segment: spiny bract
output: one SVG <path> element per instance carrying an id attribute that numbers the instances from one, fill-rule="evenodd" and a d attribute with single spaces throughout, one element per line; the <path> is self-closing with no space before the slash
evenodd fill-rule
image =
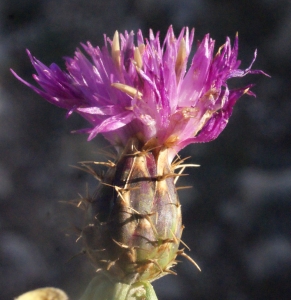
<path id="1" fill-rule="evenodd" d="M 179 174 L 174 173 L 175 167 L 180 167 L 179 163 L 169 166 L 168 161 L 168 149 L 165 148 L 159 151 L 141 149 L 140 142 L 136 139 L 131 139 L 118 159 L 115 165 L 110 164 L 109 169 L 99 186 L 94 196 L 89 200 L 87 219 L 87 225 L 80 234 L 85 241 L 86 252 L 99 270 L 105 272 L 111 279 L 129 284 L 139 281 L 150 281 L 170 273 L 175 274 L 170 268 L 176 264 L 175 258 L 178 254 L 186 256 L 183 250 L 178 249 L 183 228 L 181 221 L 181 208 L 174 181 Z"/>

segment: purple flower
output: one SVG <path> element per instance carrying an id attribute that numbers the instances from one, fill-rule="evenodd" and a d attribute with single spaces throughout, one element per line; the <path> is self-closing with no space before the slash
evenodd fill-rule
<path id="1" fill-rule="evenodd" d="M 37 74 L 32 76 L 42 89 L 40 89 L 25 81 L 12 71 L 17 78 L 51 103 L 68 110 L 68 115 L 76 111 L 90 122 L 94 127 L 80 131 L 89 133 L 89 140 L 93 139 L 98 133 L 102 133 L 114 146 L 125 146 L 129 138 L 136 136 L 141 141 L 145 148 L 162 147 L 169 147 L 169 160 L 171 161 L 177 152 L 191 143 L 211 141 L 217 137 L 225 127 L 231 114 L 235 102 L 244 94 L 255 95 L 250 91 L 251 85 L 235 90 L 229 90 L 227 80 L 234 77 L 241 77 L 251 73 L 264 73 L 258 70 L 250 70 L 256 57 L 256 52 L 250 66 L 245 70 L 239 69 L 240 62 L 237 58 L 238 52 L 238 37 L 236 36 L 233 48 L 228 37 L 225 44 L 220 47 L 216 55 L 213 55 L 215 42 L 207 34 L 199 45 L 188 70 L 187 65 L 194 37 L 194 29 L 190 33 L 188 28 L 183 28 L 177 39 L 171 26 L 161 46 L 158 33 L 155 37 L 150 29 L 149 39 L 144 39 L 141 30 L 137 34 L 137 44 L 134 43 L 134 33 L 115 34 L 112 41 L 105 36 L 105 46 L 101 48 L 92 46 L 89 42 L 82 47 L 91 59 L 90 60 L 77 48 L 74 58 L 65 58 L 67 71 L 63 71 L 55 64 L 47 67 L 27 52 Z"/>

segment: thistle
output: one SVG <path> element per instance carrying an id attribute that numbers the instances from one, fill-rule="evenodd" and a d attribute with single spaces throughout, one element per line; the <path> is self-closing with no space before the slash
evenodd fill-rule
<path id="1" fill-rule="evenodd" d="M 194 30 L 190 31 L 185 27 L 176 38 L 170 26 L 162 45 L 159 39 L 159 34 L 154 35 L 150 30 L 148 39 L 144 39 L 141 31 L 138 31 L 135 44 L 133 32 L 121 34 L 115 33 L 112 40 L 104 36 L 104 48 L 94 47 L 89 43 L 81 45 L 87 56 L 77 49 L 74 58 L 65 58 L 67 71 L 63 71 L 55 64 L 47 67 L 27 52 L 38 75 L 32 75 L 41 88 L 36 87 L 25 81 L 12 71 L 17 78 L 51 103 L 67 110 L 68 116 L 75 112 L 84 117 L 93 126 L 78 132 L 88 133 L 90 141 L 100 132 L 116 150 L 116 161 L 103 162 L 109 169 L 102 178 L 95 194 L 86 203 L 87 212 L 86 225 L 80 234 L 84 241 L 85 251 L 97 269 L 108 278 L 108 282 L 124 285 L 129 289 L 137 285 L 147 283 L 167 274 L 175 274 L 172 268 L 177 262 L 176 256 L 184 256 L 197 265 L 179 246 L 183 229 L 180 204 L 175 183 L 187 165 L 182 158 L 174 159 L 180 150 L 191 143 L 208 142 L 216 138 L 225 127 L 232 112 L 235 103 L 244 94 L 255 96 L 251 90 L 252 85 L 236 89 L 228 89 L 227 79 L 263 72 L 258 70 L 251 70 L 256 54 L 250 66 L 244 70 L 239 69 L 240 62 L 237 58 L 238 52 L 238 39 L 237 35 L 232 48 L 229 37 L 214 56 L 214 41 L 207 34 L 199 45 L 188 69 L 187 65 L 194 37 Z M 84 165 L 91 172 L 91 167 Z"/>

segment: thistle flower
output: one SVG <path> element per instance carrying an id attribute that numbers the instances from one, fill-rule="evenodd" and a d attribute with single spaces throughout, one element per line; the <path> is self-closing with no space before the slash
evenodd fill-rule
<path id="1" fill-rule="evenodd" d="M 104 48 L 94 47 L 89 43 L 82 45 L 87 57 L 78 48 L 74 58 L 65 58 L 67 72 L 63 72 L 55 63 L 47 67 L 27 52 L 37 73 L 34 78 L 41 88 L 36 87 L 25 81 L 12 71 L 17 78 L 51 103 L 67 110 L 69 115 L 76 111 L 91 123 L 92 128 L 79 130 L 89 134 L 89 141 L 100 133 L 116 148 L 118 155 L 115 163 L 110 161 L 103 163 L 109 167 L 108 172 L 101 178 L 101 182 L 92 198 L 86 201 L 87 213 L 87 220 L 81 234 L 84 241 L 86 252 L 98 270 L 102 271 L 111 281 L 128 285 L 151 281 L 169 273 L 174 274 L 172 268 L 176 263 L 176 256 L 181 255 L 196 263 L 179 248 L 183 229 L 181 215 L 181 208 L 175 185 L 177 175 L 175 169 L 185 167 L 182 160 L 173 161 L 176 154 L 183 148 L 192 143 L 213 141 L 222 131 L 226 125 L 236 102 L 243 94 L 254 95 L 250 89 L 252 85 L 237 89 L 229 89 L 227 83 L 229 79 L 263 71 L 251 70 L 256 57 L 256 52 L 250 66 L 244 70 L 239 69 L 238 50 L 238 39 L 236 35 L 233 48 L 229 37 L 214 56 L 214 42 L 208 34 L 201 41 L 188 69 L 187 65 L 194 37 L 194 31 L 184 27 L 177 38 L 170 26 L 162 45 L 159 39 L 159 34 L 154 35 L 151 30 L 148 39 L 144 39 L 141 31 L 138 31 L 136 45 L 134 41 L 134 33 L 114 34 L 113 41 L 104 36 L 105 44 Z M 91 173 L 93 168 L 84 165 Z"/>
<path id="2" fill-rule="evenodd" d="M 112 41 L 104 35 L 105 44 L 104 48 L 94 47 L 89 43 L 81 45 L 85 51 L 90 56 L 91 62 L 78 48 L 73 59 L 65 57 L 67 72 L 63 72 L 55 63 L 48 67 L 35 58 L 27 51 L 32 64 L 37 72 L 33 77 L 42 89 L 38 88 L 23 80 L 12 71 L 17 78 L 47 100 L 55 105 L 68 110 L 68 116 L 74 112 L 78 113 L 90 122 L 93 128 L 80 130 L 89 133 L 89 140 L 93 139 L 98 133 L 102 133 L 112 145 L 124 147 L 132 136 L 137 136 L 143 145 L 154 147 L 167 147 L 169 151 L 169 162 L 183 148 L 192 143 L 211 141 L 217 137 L 225 127 L 230 116 L 235 102 L 244 94 L 255 95 L 250 91 L 251 85 L 235 90 L 229 90 L 227 80 L 236 77 L 241 77 L 251 73 L 263 73 L 257 70 L 251 70 L 256 54 L 250 66 L 244 70 L 239 69 L 240 62 L 237 58 L 238 52 L 238 37 L 236 36 L 233 48 L 229 37 L 213 58 L 214 42 L 207 33 L 199 46 L 187 71 L 187 65 L 194 37 L 194 29 L 190 33 L 188 28 L 183 28 L 177 39 L 171 26 L 161 46 L 159 39 L 159 32 L 155 37 L 153 31 L 149 32 L 149 39 L 144 39 L 141 30 L 137 34 L 137 45 L 134 44 L 134 32 L 122 34 L 115 33 Z"/>

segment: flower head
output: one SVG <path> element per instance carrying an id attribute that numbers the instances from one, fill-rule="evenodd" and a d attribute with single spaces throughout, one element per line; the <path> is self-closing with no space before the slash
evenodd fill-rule
<path id="1" fill-rule="evenodd" d="M 214 42 L 207 33 L 199 45 L 187 71 L 187 65 L 194 37 L 194 29 L 190 33 L 188 28 L 184 28 L 176 38 L 171 26 L 162 45 L 159 39 L 159 33 L 155 35 L 150 29 L 149 39 L 144 39 L 141 30 L 137 34 L 137 41 L 135 45 L 133 32 L 121 34 L 116 32 L 112 41 L 105 36 L 105 45 L 101 48 L 92 46 L 89 42 L 82 46 L 90 60 L 77 48 L 74 58 L 65 58 L 67 71 L 63 71 L 54 63 L 49 68 L 39 61 L 28 52 L 31 61 L 37 73 L 33 77 L 40 86 L 41 90 L 25 81 L 12 71 L 17 78 L 51 103 L 68 110 L 68 115 L 76 111 L 90 122 L 93 127 L 81 131 L 89 133 L 89 141 L 99 133 L 103 134 L 114 146 L 124 147 L 130 138 L 137 137 L 145 147 L 154 148 L 165 147 L 169 149 L 169 160 L 171 161 L 177 152 L 191 143 L 211 141 L 217 137 L 225 127 L 231 114 L 235 102 L 244 94 L 255 95 L 250 91 L 251 85 L 235 90 L 229 90 L 227 80 L 234 77 L 241 77 L 251 73 L 262 73 L 262 71 L 251 70 L 256 54 L 250 66 L 245 70 L 239 69 L 240 62 L 237 58 L 238 54 L 238 39 L 236 35 L 233 48 L 228 37 L 225 42 L 214 56 Z"/>
<path id="2" fill-rule="evenodd" d="M 109 278 L 109 281 L 93 283 L 93 289 L 99 297 L 100 291 L 115 286 L 116 295 L 136 293 L 133 287 L 141 287 L 150 299 L 156 299 L 148 283 L 165 275 L 175 273 L 171 268 L 177 264 L 176 256 L 182 256 L 188 259 L 200 270 L 196 263 L 179 246 L 183 230 L 180 202 L 175 184 L 185 167 L 192 166 L 184 163 L 183 159 L 172 161 L 177 152 L 191 143 L 211 141 L 217 137 L 225 127 L 232 112 L 233 107 L 238 98 L 244 94 L 255 95 L 250 91 L 251 85 L 234 90 L 228 88 L 227 82 L 229 78 L 245 76 L 250 73 L 264 73 L 257 70 L 250 70 L 257 54 L 246 71 L 239 68 L 237 35 L 232 48 L 229 37 L 214 56 L 214 41 L 207 34 L 199 45 L 187 71 L 188 60 L 194 37 L 194 30 L 190 31 L 184 27 L 177 38 L 170 26 L 162 45 L 159 39 L 159 33 L 155 36 L 151 30 L 148 39 L 144 39 L 140 30 L 137 34 L 137 42 L 134 44 L 134 33 L 115 34 L 112 41 L 105 36 L 105 44 L 104 48 L 94 47 L 89 43 L 82 45 L 87 57 L 78 48 L 73 58 L 65 58 L 67 71 L 63 71 L 55 64 L 47 67 L 27 52 L 38 75 L 33 76 L 41 88 L 36 87 L 25 81 L 12 71 L 16 77 L 51 103 L 68 110 L 68 115 L 76 111 L 91 123 L 92 128 L 80 131 L 89 133 L 89 141 L 99 133 L 103 134 L 119 151 L 115 162 L 93 162 L 108 167 L 107 171 L 99 180 L 101 181 L 90 201 L 86 199 L 80 202 L 86 209 L 86 224 L 82 229 L 80 237 L 83 239 L 85 252 L 99 271 Z M 82 163 L 86 171 L 95 174 L 93 169 Z M 84 299 L 92 292 L 90 287 Z M 176 174 L 176 169 L 182 169 Z"/>

